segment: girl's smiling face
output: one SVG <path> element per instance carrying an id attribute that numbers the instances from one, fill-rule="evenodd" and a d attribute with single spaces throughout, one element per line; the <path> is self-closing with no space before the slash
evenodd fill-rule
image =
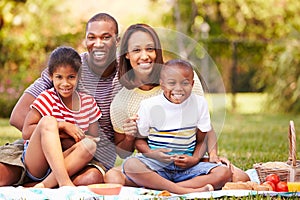
<path id="1" fill-rule="evenodd" d="M 54 71 L 51 77 L 55 89 L 59 94 L 64 102 L 72 99 L 72 96 L 77 86 L 78 78 L 78 72 L 75 71 L 74 68 L 69 65 L 59 65 Z"/>
<path id="2" fill-rule="evenodd" d="M 129 39 L 128 42 L 128 53 L 126 54 L 126 58 L 130 60 L 130 63 L 133 69 L 136 76 L 141 79 L 145 79 L 151 74 L 156 58 L 155 44 L 153 39 L 150 34 L 147 33 L 142 31 L 138 31 L 134 33 L 133 33 Z"/>
<path id="3" fill-rule="evenodd" d="M 171 102 L 177 104 L 179 104 L 185 101 L 190 95 L 191 94 L 194 82 L 193 77 L 193 71 L 190 69 L 182 66 L 176 65 L 165 67 L 162 71 L 160 82 L 162 88 L 164 92 L 164 96 Z"/>

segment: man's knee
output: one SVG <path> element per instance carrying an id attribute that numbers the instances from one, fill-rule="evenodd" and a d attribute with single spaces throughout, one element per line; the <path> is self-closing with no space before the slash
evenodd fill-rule
<path id="1" fill-rule="evenodd" d="M 111 169 L 107 172 L 106 173 L 104 177 L 104 182 L 107 183 L 117 183 L 123 185 L 125 185 L 125 181 L 126 177 L 125 176 L 122 172 L 121 169 L 121 167 L 115 167 Z"/>
<path id="2" fill-rule="evenodd" d="M 12 185 L 18 182 L 18 181 L 21 177 L 22 173 L 22 168 L 17 166 L 10 165 L 2 163 L 0 163 L 0 186 L 5 186 Z"/>
<path id="3" fill-rule="evenodd" d="M 87 185 L 99 183 L 103 183 L 104 182 L 104 178 L 102 174 L 97 168 L 93 167 L 87 167 L 84 169 L 79 173 L 74 175 L 72 178 L 73 183 L 77 186 L 83 185 Z"/>

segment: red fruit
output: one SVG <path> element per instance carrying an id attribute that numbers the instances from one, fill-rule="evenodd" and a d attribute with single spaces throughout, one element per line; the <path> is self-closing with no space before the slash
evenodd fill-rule
<path id="1" fill-rule="evenodd" d="M 271 186 L 272 187 L 272 191 L 275 191 L 276 190 L 276 186 L 273 182 L 269 181 L 264 181 L 266 182 L 262 183 L 262 185 L 266 185 L 267 184 Z"/>
<path id="2" fill-rule="evenodd" d="M 281 181 L 277 183 L 276 186 L 276 190 L 274 191 L 279 192 L 288 192 L 288 187 L 287 182 Z"/>
<path id="3" fill-rule="evenodd" d="M 271 174 L 267 175 L 267 176 L 265 180 L 266 181 L 270 181 L 274 183 L 276 185 L 279 181 L 280 183 L 280 179 L 278 175 L 274 174 Z"/>

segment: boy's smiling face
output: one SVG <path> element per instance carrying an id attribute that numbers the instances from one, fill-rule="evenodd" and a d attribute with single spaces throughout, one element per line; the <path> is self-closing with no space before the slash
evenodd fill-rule
<path id="1" fill-rule="evenodd" d="M 171 102 L 177 104 L 179 104 L 185 101 L 190 95 L 191 94 L 194 82 L 193 77 L 193 70 L 184 66 L 177 65 L 173 65 L 171 66 L 167 66 L 163 68 L 161 75 L 160 81 L 161 87 L 163 90 L 164 96 Z"/>

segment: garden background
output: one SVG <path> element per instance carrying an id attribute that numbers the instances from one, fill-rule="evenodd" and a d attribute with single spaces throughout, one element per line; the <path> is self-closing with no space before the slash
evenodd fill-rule
<path id="1" fill-rule="evenodd" d="M 300 127 L 300 19 L 300 2 L 296 0 L 215 0 L 125 0 L 68 0 L 64 1 L 54 0 L 0 0 L 0 7 L 0 143 L 2 144 L 20 137 L 21 133 L 9 125 L 8 119 L 13 107 L 24 90 L 28 86 L 37 78 L 45 67 L 49 53 L 59 45 L 69 45 L 81 52 L 85 51 L 83 40 L 86 21 L 94 14 L 98 12 L 107 12 L 116 18 L 120 26 L 120 35 L 130 24 L 139 22 L 147 23 L 162 31 L 161 37 L 163 41 L 174 41 L 164 43 L 163 49 L 167 49 L 164 53 L 166 59 L 179 56 L 192 61 L 201 79 L 211 106 L 214 126 L 219 128 L 217 130 L 220 155 L 224 156 L 241 168 L 250 169 L 254 163 L 277 160 L 286 161 L 288 154 L 287 132 L 289 120 L 294 120 L 296 128 Z M 219 115 L 219 103 L 224 104 Z M 163 34 L 171 31 L 174 35 Z"/>

